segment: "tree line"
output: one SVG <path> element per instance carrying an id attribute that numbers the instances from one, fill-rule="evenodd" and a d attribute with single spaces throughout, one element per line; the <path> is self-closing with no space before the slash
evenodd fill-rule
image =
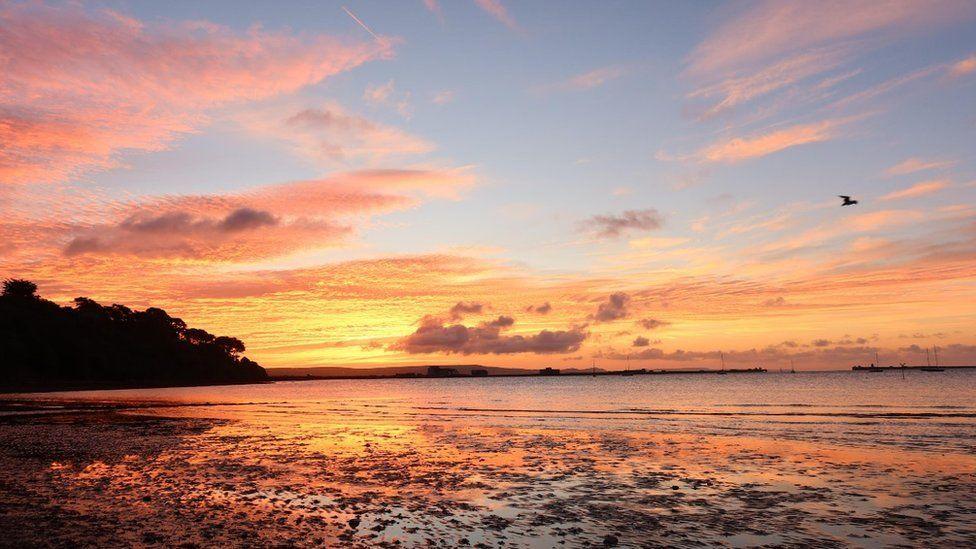
<path id="1" fill-rule="evenodd" d="M 72 306 L 61 306 L 37 295 L 37 285 L 27 280 L 9 279 L 3 282 L 0 303 L 0 388 L 7 390 L 36 390 L 68 388 L 126 387 L 251 382 L 267 380 L 268 376 L 261 366 L 242 355 L 246 347 L 238 338 L 213 335 L 202 329 L 188 327 L 184 321 L 155 306 L 139 312 L 118 304 L 106 306 L 86 297 L 75 298 Z"/>

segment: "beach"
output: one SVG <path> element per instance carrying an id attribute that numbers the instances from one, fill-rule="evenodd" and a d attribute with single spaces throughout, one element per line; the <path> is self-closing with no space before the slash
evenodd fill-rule
<path id="1" fill-rule="evenodd" d="M 849 372 L 740 378 L 645 380 L 542 379 L 318 381 L 249 386 L 141 390 L 6 396 L 0 421 L 0 521 L 6 546 L 134 545 L 138 546 L 521 547 L 791 546 L 858 547 L 939 545 L 958 546 L 976 544 L 976 467 L 972 373 L 952 372 L 953 377 L 868 380 Z M 757 402 L 755 396 L 789 386 L 818 389 Z M 857 405 L 829 392 L 845 384 L 867 400 Z"/>

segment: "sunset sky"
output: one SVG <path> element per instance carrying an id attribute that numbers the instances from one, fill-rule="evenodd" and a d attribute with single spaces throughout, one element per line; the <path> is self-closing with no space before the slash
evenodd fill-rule
<path id="1" fill-rule="evenodd" d="M 0 276 L 33 279 L 42 296 L 64 304 L 81 295 L 106 303 L 161 307 L 195 326 L 244 340 L 250 357 L 267 367 L 474 363 L 503 366 L 636 368 L 718 367 L 720 350 L 732 367 L 819 369 L 871 362 L 925 364 L 925 347 L 938 346 L 946 364 L 976 364 L 976 2 L 516 2 L 509 0 L 365 2 L 191 2 L 25 3 L 0 2 Z M 841 208 L 840 194 L 852 195 L 860 204 Z"/>

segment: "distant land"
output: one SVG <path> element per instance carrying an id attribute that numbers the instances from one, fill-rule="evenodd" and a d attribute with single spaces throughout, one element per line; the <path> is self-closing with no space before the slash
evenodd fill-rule
<path id="1" fill-rule="evenodd" d="M 271 379 L 279 381 L 319 379 L 375 379 L 398 378 L 491 377 L 534 376 L 581 376 L 585 375 L 612 376 L 685 374 L 725 374 L 766 373 L 765 369 L 757 368 L 717 370 L 713 369 L 659 369 L 607 370 L 599 368 L 580 368 L 556 369 L 549 367 L 532 369 L 484 366 L 475 364 L 464 364 L 460 365 L 426 365 L 366 368 L 334 367 L 278 368 L 268 369 Z"/>
<path id="2" fill-rule="evenodd" d="M 339 378 L 372 377 L 388 377 L 402 375 L 426 375 L 429 367 L 434 365 L 416 365 L 410 366 L 372 367 L 366 368 L 338 367 L 296 367 L 270 368 L 266 371 L 272 379 L 287 377 L 316 377 Z M 470 375 L 473 370 L 485 370 L 488 376 L 537 375 L 540 369 L 533 369 L 487 366 L 475 364 L 444 364 L 436 366 L 443 368 L 456 369 L 460 375 Z M 574 368 L 561 370 L 562 373 L 590 373 L 594 370 L 589 368 L 585 369 Z M 596 368 L 597 373 L 606 371 L 600 368 Z"/>
<path id="3" fill-rule="evenodd" d="M 36 295 L 36 285 L 29 281 L 9 279 L 3 282 L 0 298 L 0 392 L 15 392 L 177 386 L 264 382 L 269 378 L 261 366 L 242 355 L 246 348 L 239 339 L 211 334 L 201 329 L 188 327 L 185 322 L 157 308 L 135 311 L 123 305 L 104 306 L 86 297 L 75 298 L 73 307 L 64 307 Z"/>

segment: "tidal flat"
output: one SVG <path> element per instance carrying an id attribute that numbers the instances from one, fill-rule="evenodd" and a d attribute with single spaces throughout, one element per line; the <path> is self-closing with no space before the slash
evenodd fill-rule
<path id="1" fill-rule="evenodd" d="M 740 426 L 724 435 L 722 424 L 706 431 L 650 421 L 593 424 L 584 412 L 550 416 L 503 411 L 487 415 L 463 410 L 433 414 L 417 407 L 391 408 L 381 399 L 299 405 L 286 401 L 220 403 L 76 401 L 46 397 L 41 406 L 8 400 L 0 424 L 0 540 L 2 546 L 316 547 L 621 547 L 780 546 L 857 547 L 973 546 L 976 542 L 976 457 L 962 449 L 891 444 L 868 447 L 814 436 L 816 424 L 803 429 L 812 436 L 772 436 L 770 432 Z"/>

